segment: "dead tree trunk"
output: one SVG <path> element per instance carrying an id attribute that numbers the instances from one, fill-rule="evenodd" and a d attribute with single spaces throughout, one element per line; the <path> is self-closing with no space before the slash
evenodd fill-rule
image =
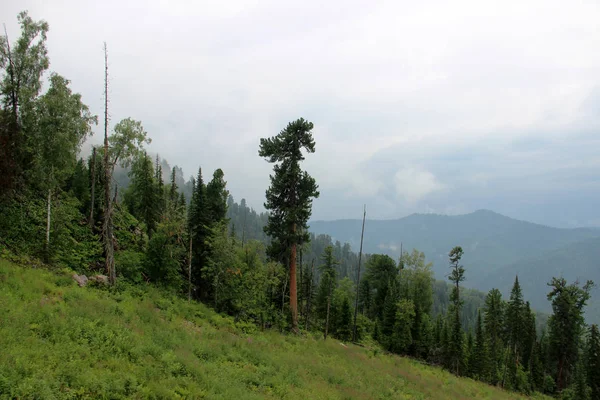
<path id="1" fill-rule="evenodd" d="M 363 242 L 364 230 L 366 215 L 366 205 L 364 206 L 363 219 L 361 235 L 361 241 L 359 255 L 358 267 L 357 274 L 355 306 L 354 314 L 353 335 L 353 342 L 356 342 L 357 338 L 357 332 L 356 334 L 357 324 L 357 316 L 358 308 L 359 294 L 360 274 L 362 254 Z"/>
<path id="2" fill-rule="evenodd" d="M 93 147 L 92 155 L 91 178 L 91 199 L 90 210 L 89 225 L 92 230 L 94 226 L 94 213 L 95 193 L 96 171 L 95 172 L 96 165 L 96 149 L 97 148 Z"/>
<path id="3" fill-rule="evenodd" d="M 104 190 L 105 204 L 103 226 L 103 233 L 105 256 L 105 266 L 110 285 L 114 285 L 116 281 L 116 274 L 114 262 L 114 249 L 113 234 L 112 215 L 113 209 L 112 205 L 111 192 L 112 167 L 109 162 L 108 124 L 108 60 L 106 43 L 104 43 L 105 67 L 105 71 L 104 92 L 105 96 L 104 121 L 104 158 L 105 180 Z"/>

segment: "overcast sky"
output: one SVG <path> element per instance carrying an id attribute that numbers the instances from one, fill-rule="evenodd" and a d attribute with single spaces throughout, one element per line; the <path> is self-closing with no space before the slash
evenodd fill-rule
<path id="1" fill-rule="evenodd" d="M 192 176 L 201 164 L 206 178 L 218 166 L 224 170 L 231 194 L 238 200 L 244 196 L 253 207 L 261 209 L 272 166 L 257 156 L 259 138 L 277 134 L 288 122 L 301 116 L 315 123 L 316 153 L 308 156 L 305 166 L 320 185 L 321 196 L 314 204 L 314 219 L 360 218 L 364 202 L 371 218 L 398 218 L 414 212 L 463 213 L 486 208 L 517 218 L 558 226 L 600 226 L 600 3 L 596 1 L 354 1 L 277 1 L 50 1 L 6 0 L 0 3 L 0 14 L 12 41 L 18 34 L 16 14 L 26 8 L 34 19 L 44 19 L 50 23 L 48 42 L 51 70 L 66 76 L 96 114 L 102 114 L 103 63 L 102 42 L 109 44 L 110 108 L 113 123 L 127 116 L 141 120 L 154 141 L 148 148 Z M 96 128 L 95 142 L 101 140 L 101 127 Z"/>

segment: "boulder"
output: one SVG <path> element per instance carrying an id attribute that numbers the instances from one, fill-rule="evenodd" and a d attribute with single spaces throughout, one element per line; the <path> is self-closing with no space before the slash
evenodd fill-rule
<path id="1" fill-rule="evenodd" d="M 88 278 L 84 275 L 73 274 L 73 279 L 77 282 L 80 287 L 85 287 L 88 281 Z"/>

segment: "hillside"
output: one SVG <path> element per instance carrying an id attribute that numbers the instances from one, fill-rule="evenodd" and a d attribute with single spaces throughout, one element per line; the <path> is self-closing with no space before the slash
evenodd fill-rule
<path id="1" fill-rule="evenodd" d="M 600 230 L 583 228 L 575 229 L 560 229 L 517 220 L 486 210 L 480 210 L 470 214 L 452 216 L 429 214 L 414 214 L 398 220 L 367 220 L 365 227 L 364 251 L 368 253 L 384 253 L 398 259 L 401 243 L 405 250 L 416 248 L 425 253 L 428 260 L 432 261 L 436 278 L 444 279 L 448 272 L 448 252 L 453 246 L 461 245 L 465 252 L 463 263 L 466 269 L 465 286 L 482 290 L 498 287 L 507 295 L 517 273 L 530 283 L 524 286 L 524 297 L 543 310 L 548 310 L 546 283 L 553 276 L 560 275 L 561 271 L 565 272 L 564 276 L 571 279 L 595 279 L 600 282 L 596 242 L 600 244 Z M 361 220 L 338 220 L 334 221 L 311 221 L 310 230 L 317 234 L 329 234 L 336 240 L 349 242 L 353 249 L 358 249 L 360 242 Z M 600 321 L 600 310 L 587 314 L 595 321 Z M 598 296 L 595 291 L 593 297 L 595 301 Z"/>
<path id="2" fill-rule="evenodd" d="M 545 287 L 540 287 L 540 282 L 547 282 L 554 276 L 561 276 L 570 281 L 577 281 L 584 282 L 589 279 L 600 284 L 600 238 L 593 238 L 563 246 L 539 256 L 521 260 L 498 270 L 490 274 L 487 279 L 482 280 L 476 284 L 481 289 L 487 290 L 496 287 L 500 289 L 505 293 L 509 292 L 514 280 L 514 276 L 518 273 L 524 293 L 537 293 Z M 588 305 L 586 317 L 589 323 L 600 323 L 600 290 L 596 289 L 592 293 L 592 297 Z M 550 304 L 544 296 L 535 296 L 531 298 L 533 308 L 547 312 L 551 311 Z"/>
<path id="3" fill-rule="evenodd" d="M 80 288 L 72 281 L 69 271 L 55 273 L 40 269 L 21 268 L 0 259 L 0 398 L 34 398 L 55 399 L 78 398 L 221 398 L 358 399 L 362 398 L 469 399 L 519 399 L 523 397 L 468 379 L 458 378 L 437 368 L 425 366 L 409 359 L 385 355 L 377 350 L 342 344 L 336 340 L 282 335 L 273 331 L 257 332 L 252 325 L 236 325 L 231 318 L 221 316 L 202 305 L 167 296 L 156 288 L 121 286 L 111 291 L 98 288 Z"/>

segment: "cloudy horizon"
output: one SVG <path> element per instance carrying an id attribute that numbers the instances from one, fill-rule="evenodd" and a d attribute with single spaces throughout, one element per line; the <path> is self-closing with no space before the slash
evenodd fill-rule
<path id="1" fill-rule="evenodd" d="M 276 135 L 290 121 L 302 116 L 315 124 L 316 153 L 308 156 L 304 165 L 320 186 L 321 197 L 314 202 L 313 219 L 361 218 L 364 203 L 371 219 L 398 218 L 416 212 L 455 214 L 488 209 L 519 219 L 561 227 L 600 226 L 600 45 L 600 3 L 590 1 L 566 2 L 553 1 L 507 2 L 469 1 L 450 2 L 360 1 L 240 1 L 218 2 L 152 1 L 104 2 L 72 1 L 55 2 L 22 0 L 2 2 L 0 9 L 11 42 L 18 36 L 17 12 L 28 9 L 31 17 L 49 22 L 48 45 L 51 70 L 67 77 L 95 114 L 103 115 L 103 41 L 107 42 L 109 57 L 111 124 L 125 117 L 141 120 L 153 141 L 148 150 L 183 168 L 187 180 L 201 165 L 206 178 L 216 168 L 222 168 L 234 199 L 245 198 L 254 209 L 261 210 L 272 166 L 258 156 L 259 138 Z M 102 126 L 97 126 L 91 143 L 101 142 Z"/>

